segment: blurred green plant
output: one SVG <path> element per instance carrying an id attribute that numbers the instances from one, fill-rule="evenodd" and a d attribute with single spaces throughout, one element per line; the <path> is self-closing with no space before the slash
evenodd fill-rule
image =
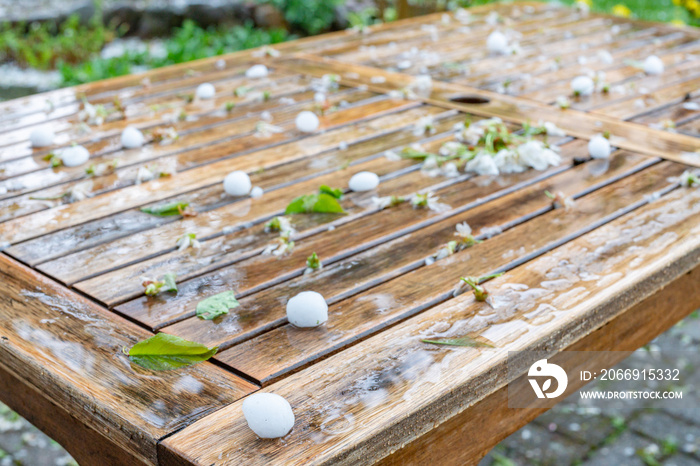
<path id="1" fill-rule="evenodd" d="M 673 4 L 685 8 L 693 19 L 696 24 L 700 17 L 700 0 L 673 0 Z"/>
<path id="2" fill-rule="evenodd" d="M 346 0 L 257 0 L 261 3 L 269 3 L 283 13 L 285 19 L 291 27 L 292 31 L 309 35 L 313 35 L 330 30 L 336 19 L 336 8 L 344 3 Z"/>
<path id="3" fill-rule="evenodd" d="M 131 73 L 140 69 L 150 69 L 189 61 L 264 45 L 279 43 L 292 37 L 283 29 L 267 30 L 257 29 L 250 23 L 240 26 L 229 27 L 225 26 L 204 28 L 187 19 L 180 28 L 176 28 L 173 36 L 165 40 L 163 45 L 165 53 L 152 53 L 148 51 L 135 51 L 125 50 L 124 55 L 108 58 L 96 57 L 77 65 L 62 62 L 59 66 L 63 85 L 68 86 Z"/>
<path id="4" fill-rule="evenodd" d="M 82 24 L 78 15 L 73 15 L 60 24 L 48 22 L 43 23 L 35 22 L 28 24 L 23 22 L 14 24 L 6 23 L 0 25 L 0 62 L 15 61 L 19 66 L 45 70 L 55 68 L 58 63 L 80 63 L 90 58 L 100 51 L 105 45 L 120 35 L 124 31 L 114 27 L 105 26 L 97 14 L 86 24 Z"/>

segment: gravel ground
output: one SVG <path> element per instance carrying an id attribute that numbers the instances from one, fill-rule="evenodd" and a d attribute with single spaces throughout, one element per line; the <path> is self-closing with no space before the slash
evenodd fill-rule
<path id="1" fill-rule="evenodd" d="M 603 466 L 677 466 L 700 465 L 700 393 L 697 389 L 678 406 L 660 408 L 649 404 L 643 409 L 618 409 L 583 407 L 566 400 L 507 438 L 490 452 L 481 462 L 480 466 L 559 466 L 570 465 Z M 33 466 L 60 466 L 77 464 L 59 445 L 0 402 L 0 466 L 28 465 Z M 649 344 L 648 349 L 695 351 L 700 347 L 700 312 L 697 311 Z M 700 388 L 700 365 L 690 377 L 693 386 Z M 617 367 L 628 367 L 634 356 Z M 686 408 L 696 406 L 695 410 Z"/>

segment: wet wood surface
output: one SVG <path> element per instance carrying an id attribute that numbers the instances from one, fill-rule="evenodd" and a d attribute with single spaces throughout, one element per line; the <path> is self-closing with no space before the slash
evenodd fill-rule
<path id="1" fill-rule="evenodd" d="M 697 268 L 700 263 L 700 188 L 680 186 L 680 174 L 700 166 L 700 35 L 697 30 L 605 16 L 539 3 L 489 5 L 277 44 L 278 57 L 251 50 L 0 103 L 0 335 L 2 399 L 65 445 L 82 464 L 402 464 L 438 458 L 445 464 L 474 464 L 495 444 L 535 415 L 506 409 L 507 351 L 545 348 L 553 358 L 564 350 L 635 349 L 688 313 L 698 300 Z M 549 121 L 567 135 L 535 137 L 560 151 L 558 166 L 494 176 L 430 169 L 420 160 L 395 156 L 409 146 L 436 153 L 455 136 L 456 124 L 500 117 L 514 133 Z M 154 373 L 131 365 L 121 349 L 160 331 L 221 348 L 211 361 L 169 373 Z M 239 405 L 256 389 L 288 398 L 297 416 L 294 430 L 282 440 L 262 441 L 247 428 Z M 265 228 L 296 197 L 317 192 L 321 185 L 342 189 L 344 214 L 291 215 L 293 250 L 271 255 L 280 235 Z M 286 322 L 285 302 L 305 289 L 322 293 L 329 306 L 329 322 L 314 329 L 299 329 Z M 194 310 L 200 300 L 232 289 L 241 305 L 215 320 L 198 319 Z M 490 303 L 480 303 L 458 286 L 460 276 L 506 272 L 488 284 Z M 232 170 L 246 171 L 263 196 L 227 196 L 221 181 Z M 77 142 L 90 151 L 90 161 L 81 167 L 52 167 L 49 155 Z M 464 334 L 492 344 L 492 348 L 441 348 L 420 343 L 421 338 Z M 179 293 L 145 297 L 142 282 L 176 272 Z M 444 257 L 438 256 L 465 221 L 480 243 Z M 140 210 L 173 201 L 188 202 L 197 216 L 156 217 Z M 607 132 L 614 150 L 606 161 L 589 158 L 587 140 Z M 382 181 L 374 191 L 352 192 L 349 178 L 360 170 L 376 173 Z M 506 56 L 489 53 L 485 39 L 497 29 L 518 46 Z M 572 96 L 570 81 L 581 74 L 596 78 L 598 88 L 591 96 Z M 28 136 L 39 127 L 50 127 L 57 133 L 52 146 L 32 149 Z M 144 131 L 144 147 L 124 150 L 119 135 L 129 125 Z M 294 120 L 305 109 L 319 114 L 320 128 L 308 134 L 297 130 Z M 662 75 L 645 74 L 640 62 L 655 54 L 665 63 Z M 413 207 L 409 199 L 424 192 L 439 197 L 435 209 Z M 213 83 L 217 94 L 210 101 L 192 98 L 198 84 Z M 575 201 L 569 208 L 557 208 L 544 192 L 559 192 Z M 177 239 L 194 232 L 201 247 L 177 250 Z M 251 65 L 265 63 L 270 74 L 256 79 L 244 76 Z M 107 115 L 101 124 L 84 119 L 88 103 Z M 405 202 L 382 209 L 375 198 L 402 196 Z M 475 438 L 458 456 L 449 454 L 449 444 Z M 316 252 L 324 268 L 307 271 L 306 259 Z M 652 310 L 667 302 L 670 310 L 656 323 Z M 150 180 L 144 172 L 166 174 Z M 559 108 L 563 96 L 571 107 Z"/>
<path id="2" fill-rule="evenodd" d="M 0 272 L 2 279 L 0 326 L 2 334 L 2 372 L 15 377 L 57 406 L 69 411 L 72 417 L 105 437 L 102 441 L 115 444 L 145 462 L 154 462 L 156 457 L 155 445 L 161 437 L 255 390 L 256 386 L 209 363 L 197 365 L 180 372 L 162 373 L 157 376 L 133 366 L 121 350 L 150 335 L 147 331 L 97 306 L 90 301 L 4 256 L 0 256 Z M 50 418 L 50 411 L 34 416 Z"/>

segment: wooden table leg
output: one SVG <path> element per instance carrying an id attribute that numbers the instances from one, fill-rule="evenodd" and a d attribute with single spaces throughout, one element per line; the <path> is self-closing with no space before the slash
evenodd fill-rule
<path id="1" fill-rule="evenodd" d="M 146 464 L 143 459 L 132 456 L 127 450 L 114 443 L 106 436 L 89 427 L 84 423 L 70 415 L 66 409 L 52 402 L 34 388 L 26 384 L 12 371 L 0 363 L 0 391 L 3 395 L 3 402 L 66 449 L 81 466 L 116 466 L 131 465 L 135 466 Z"/>

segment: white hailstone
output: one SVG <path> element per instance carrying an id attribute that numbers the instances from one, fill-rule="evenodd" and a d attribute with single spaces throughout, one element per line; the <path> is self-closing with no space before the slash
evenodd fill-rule
<path id="1" fill-rule="evenodd" d="M 257 186 L 255 188 L 254 186 L 250 192 L 250 196 L 253 198 L 257 198 L 261 197 L 264 193 L 263 189 L 261 187 Z"/>
<path id="2" fill-rule="evenodd" d="M 571 81 L 571 87 L 574 93 L 578 95 L 585 96 L 591 95 L 595 89 L 595 83 L 590 77 L 586 76 L 578 76 Z"/>
<path id="3" fill-rule="evenodd" d="M 357 192 L 370 191 L 378 187 L 380 181 L 378 176 L 374 173 L 366 171 L 362 171 L 357 173 L 353 175 L 349 181 L 349 188 L 353 191 Z"/>
<path id="4" fill-rule="evenodd" d="M 325 93 L 321 92 L 316 92 L 314 95 L 314 100 L 316 103 L 323 104 L 327 101 L 327 97 Z"/>
<path id="5" fill-rule="evenodd" d="M 256 64 L 251 67 L 246 71 L 245 76 L 250 79 L 261 78 L 268 76 L 268 70 L 266 66 L 262 64 Z"/>
<path id="6" fill-rule="evenodd" d="M 243 196 L 248 194 L 251 190 L 252 185 L 248 174 L 243 171 L 235 171 L 228 174 L 225 178 L 223 183 L 224 185 L 224 191 L 228 194 L 234 196 Z"/>
<path id="7" fill-rule="evenodd" d="M 212 99 L 215 95 L 215 90 L 214 86 L 210 83 L 201 83 L 197 88 L 195 93 L 197 98 L 205 100 L 208 99 Z"/>
<path id="8" fill-rule="evenodd" d="M 601 135 L 597 135 L 590 139 L 588 144 L 588 148 L 590 156 L 595 159 L 605 159 L 609 158 L 611 151 L 611 147 L 610 143 L 608 139 Z"/>
<path id="9" fill-rule="evenodd" d="M 127 149 L 131 149 L 138 148 L 142 146 L 144 142 L 144 137 L 141 131 L 134 127 L 129 126 L 122 131 L 121 138 L 121 143 L 123 147 Z"/>
<path id="10" fill-rule="evenodd" d="M 295 417 L 289 403 L 282 396 L 270 393 L 254 393 L 245 398 L 242 404 L 242 408 L 244 416 L 249 427 L 258 437 L 265 438 L 278 438 L 287 435 L 293 427 L 295 422 Z"/>
<path id="11" fill-rule="evenodd" d="M 409 60 L 403 60 L 397 63 L 397 68 L 400 70 L 404 70 L 409 68 L 412 66 L 412 62 Z"/>
<path id="12" fill-rule="evenodd" d="M 613 64 L 614 60 L 614 58 L 610 52 L 603 50 L 598 52 L 598 57 L 601 62 L 605 64 Z"/>
<path id="13" fill-rule="evenodd" d="M 644 62 L 643 67 L 645 73 L 651 75 L 658 75 L 664 73 L 664 64 L 662 60 L 658 57 L 654 55 L 650 55 L 652 56 L 647 57 Z"/>
<path id="14" fill-rule="evenodd" d="M 295 120 L 296 127 L 300 131 L 308 133 L 313 132 L 317 130 L 320 124 L 319 119 L 316 114 L 310 111 L 301 111 L 297 116 Z"/>
<path id="15" fill-rule="evenodd" d="M 30 134 L 30 142 L 32 147 L 44 147 L 48 146 L 52 144 L 55 137 L 55 133 L 51 128 L 45 127 L 41 127 L 33 130 Z"/>
<path id="16" fill-rule="evenodd" d="M 508 53 L 508 39 L 504 34 L 499 31 L 494 31 L 488 36 L 487 41 L 487 47 L 489 52 L 497 54 L 503 54 L 504 55 Z"/>
<path id="17" fill-rule="evenodd" d="M 291 298 L 287 303 L 286 308 L 287 317 L 290 323 L 297 327 L 315 327 L 325 323 L 328 319 L 328 306 L 323 296 L 317 292 L 309 291 L 304 291 Z"/>
<path id="18" fill-rule="evenodd" d="M 60 157 L 64 166 L 69 167 L 75 167 L 83 164 L 88 161 L 90 155 L 88 150 L 84 147 L 80 145 L 76 145 L 63 149 L 60 153 Z"/>

